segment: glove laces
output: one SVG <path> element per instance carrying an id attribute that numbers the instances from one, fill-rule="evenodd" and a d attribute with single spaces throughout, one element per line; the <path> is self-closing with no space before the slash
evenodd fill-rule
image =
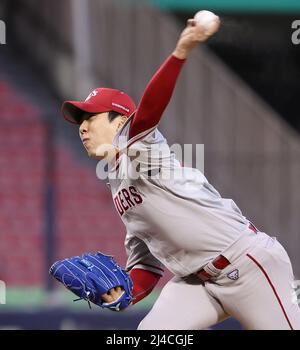
<path id="1" fill-rule="evenodd" d="M 73 302 L 76 302 L 82 300 L 86 300 L 88 304 L 90 309 L 92 309 L 91 306 L 89 299 L 86 299 L 87 298 L 88 298 L 90 294 L 89 290 L 87 293 L 86 291 L 86 298 L 85 297 L 81 297 L 73 300 Z"/>

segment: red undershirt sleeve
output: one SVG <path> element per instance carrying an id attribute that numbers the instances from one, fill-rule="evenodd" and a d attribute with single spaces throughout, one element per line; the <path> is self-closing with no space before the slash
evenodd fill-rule
<path id="1" fill-rule="evenodd" d="M 151 293 L 151 292 L 158 282 L 161 276 L 160 275 L 150 271 L 137 268 L 130 270 L 130 276 L 132 280 L 133 284 L 133 292 L 132 290 L 133 297 L 133 301 L 132 303 L 134 304 L 141 300 Z"/>
<path id="2" fill-rule="evenodd" d="M 184 59 L 180 59 L 171 54 L 161 66 L 147 85 L 132 122 L 129 133 L 129 139 L 146 130 L 150 129 L 159 123 L 161 117 L 171 98 L 177 79 L 185 61 Z"/>

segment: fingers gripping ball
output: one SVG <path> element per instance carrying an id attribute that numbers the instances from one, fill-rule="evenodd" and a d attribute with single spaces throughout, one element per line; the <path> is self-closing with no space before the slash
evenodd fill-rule
<path id="1" fill-rule="evenodd" d="M 103 308 L 108 308 L 115 311 L 119 311 L 126 308 L 132 301 L 132 291 L 133 285 L 129 274 L 118 265 L 112 257 L 99 252 L 95 254 L 86 253 L 81 256 L 76 256 L 55 262 L 51 267 L 49 273 L 71 291 L 80 298 L 91 302 Z M 112 302 L 106 303 L 102 300 L 101 295 L 106 294 L 110 291 L 108 290 L 118 287 L 123 287 L 123 292 L 118 299 Z"/>

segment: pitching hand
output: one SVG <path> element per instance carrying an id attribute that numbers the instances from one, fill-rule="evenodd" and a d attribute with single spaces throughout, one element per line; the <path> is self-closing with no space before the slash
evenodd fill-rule
<path id="1" fill-rule="evenodd" d="M 217 17 L 213 22 L 213 24 L 208 31 L 205 27 L 198 23 L 193 19 L 188 19 L 186 27 L 181 34 L 176 46 L 175 51 L 174 49 L 173 55 L 181 59 L 187 58 L 190 53 L 195 46 L 199 43 L 206 41 L 210 37 L 217 32 L 220 26 L 220 21 Z"/>

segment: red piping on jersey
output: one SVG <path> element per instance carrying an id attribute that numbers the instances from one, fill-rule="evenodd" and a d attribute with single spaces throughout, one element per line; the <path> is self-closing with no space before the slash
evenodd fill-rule
<path id="1" fill-rule="evenodd" d="M 293 330 L 293 328 L 285 310 L 281 301 L 274 286 L 271 281 L 268 275 L 264 269 L 258 262 L 258 261 L 249 254 L 246 255 L 259 267 L 259 268 L 263 273 L 265 276 L 275 295 L 277 300 L 280 305 L 281 308 L 288 323 L 291 330 Z"/>
<path id="2" fill-rule="evenodd" d="M 148 133 L 144 134 L 133 140 L 123 149 L 125 149 L 129 148 L 132 144 L 136 142 L 150 134 L 150 133 L 154 131 L 154 128 L 151 128 Z M 119 161 L 120 155 L 120 153 L 124 150 L 122 149 L 117 152 L 115 157 L 114 159 L 115 165 L 114 163 L 115 168 L 114 171 L 117 172 L 119 168 L 120 164 L 120 159 Z"/>
<path id="3" fill-rule="evenodd" d="M 144 92 L 136 112 L 131 123 L 129 133 L 129 139 L 141 133 L 142 132 L 151 128 L 158 124 L 164 111 L 170 100 L 178 77 L 183 65 L 186 60 L 178 58 L 171 54 L 164 62 L 149 82 Z"/>
<path id="4" fill-rule="evenodd" d="M 150 134 L 150 133 L 154 131 L 154 128 L 150 128 L 152 129 L 147 133 L 142 135 L 136 139 L 132 140 L 127 146 L 127 148 L 129 147 L 134 143 L 145 137 Z"/>

